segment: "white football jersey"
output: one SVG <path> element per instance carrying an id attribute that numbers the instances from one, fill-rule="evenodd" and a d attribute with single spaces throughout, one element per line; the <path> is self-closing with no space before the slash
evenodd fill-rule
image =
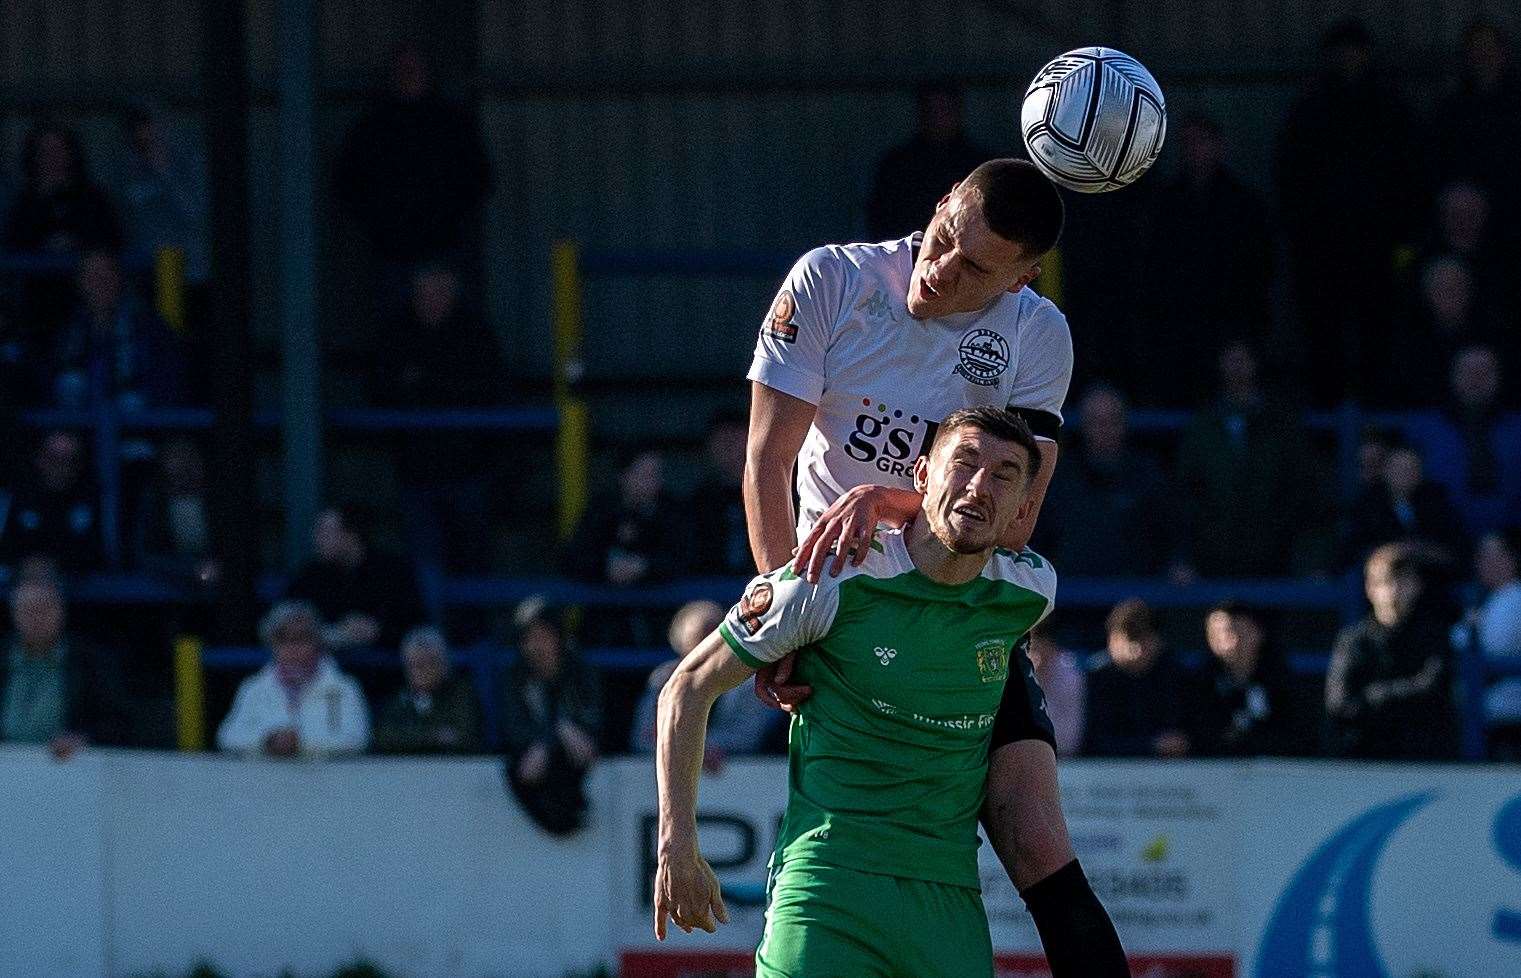
<path id="1" fill-rule="evenodd" d="M 941 421 L 955 410 L 988 404 L 1019 409 L 1039 438 L 1055 440 L 1074 359 L 1068 323 L 1054 304 L 1027 288 L 1003 295 L 980 311 L 918 321 L 907 313 L 906 294 L 921 235 L 906 238 L 878 244 L 829 245 L 806 253 L 794 266 L 763 323 L 748 379 L 814 404 L 818 409 L 798 458 L 799 538 L 837 497 L 858 484 L 877 484 L 912 488 L 912 462 L 927 450 Z"/>

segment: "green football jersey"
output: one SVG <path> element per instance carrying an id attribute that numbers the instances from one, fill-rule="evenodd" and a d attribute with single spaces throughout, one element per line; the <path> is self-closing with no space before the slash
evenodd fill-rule
<path id="1" fill-rule="evenodd" d="M 811 585 L 785 568 L 754 579 L 719 629 L 738 658 L 756 669 L 801 649 L 794 676 L 814 689 L 793 719 L 789 734 L 789 798 L 773 860 L 809 860 L 870 872 L 977 888 L 977 819 L 984 798 L 990 738 L 1016 644 L 1053 606 L 1057 577 L 1048 563 L 1032 551 L 998 551 L 978 578 L 959 586 L 936 583 L 915 569 L 901 532 L 884 532 L 863 564 Z"/>

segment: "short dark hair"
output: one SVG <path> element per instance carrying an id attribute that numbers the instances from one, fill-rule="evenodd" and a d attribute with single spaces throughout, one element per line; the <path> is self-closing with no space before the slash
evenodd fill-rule
<path id="1" fill-rule="evenodd" d="M 1139 598 L 1131 598 L 1119 602 L 1110 612 L 1105 621 L 1106 634 L 1120 633 L 1127 639 L 1136 640 L 1157 635 L 1158 631 L 1154 615 L 1150 607 Z"/>
<path id="2" fill-rule="evenodd" d="M 1039 445 L 1025 420 L 1016 413 L 1005 408 L 990 406 L 979 406 L 956 410 L 942 422 L 930 447 L 930 453 L 953 432 L 963 428 L 975 428 L 1000 439 L 1012 442 L 1024 448 L 1029 456 L 1029 466 L 1024 478 L 1027 486 L 1041 465 L 1042 453 Z"/>
<path id="3" fill-rule="evenodd" d="M 999 158 L 982 163 L 961 182 L 960 191 L 977 193 L 987 225 L 997 235 L 1019 245 L 1034 256 L 1044 254 L 1057 244 L 1064 222 L 1064 205 L 1057 187 L 1029 161 L 1012 158 Z"/>

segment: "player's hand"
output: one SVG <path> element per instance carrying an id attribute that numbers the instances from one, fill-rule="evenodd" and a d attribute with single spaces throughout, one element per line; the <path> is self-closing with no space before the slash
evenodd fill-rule
<path id="1" fill-rule="evenodd" d="M 762 703 L 774 709 L 782 710 L 790 714 L 795 712 L 797 707 L 811 696 L 812 690 L 810 686 L 800 684 L 794 685 L 789 682 L 795 665 L 795 653 L 790 653 L 777 662 L 757 671 L 754 682 L 755 694 Z"/>
<path id="2" fill-rule="evenodd" d="M 713 934 L 718 923 L 728 924 L 729 919 L 716 877 L 708 864 L 692 846 L 685 851 L 673 852 L 662 851 L 659 855 L 653 890 L 654 897 L 655 933 L 658 940 L 665 941 L 667 917 L 686 933 L 690 933 L 695 926 Z"/>
<path id="3" fill-rule="evenodd" d="M 801 544 L 793 563 L 793 571 L 811 583 L 817 583 L 826 562 L 833 558 L 829 573 L 835 577 L 842 571 L 848 558 L 857 566 L 864 561 L 877 526 L 883 522 L 900 527 L 918 511 L 921 497 L 912 491 L 872 485 L 860 485 L 852 488 L 837 499 L 819 518 Z"/>

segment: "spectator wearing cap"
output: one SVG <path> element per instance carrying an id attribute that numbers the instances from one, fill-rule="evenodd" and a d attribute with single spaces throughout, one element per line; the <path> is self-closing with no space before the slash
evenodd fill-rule
<path id="1" fill-rule="evenodd" d="M 451 674 L 448 648 L 443 633 L 431 626 L 421 626 L 410 631 L 402 641 L 401 654 L 406 676 L 406 687 L 382 710 L 376 728 L 372 747 L 378 753 L 419 754 L 476 753 L 482 748 L 481 714 L 474 690 L 467 678 Z"/>
<path id="2" fill-rule="evenodd" d="M 1205 619 L 1205 637 L 1210 654 L 1187 703 L 1189 736 L 1195 757 L 1298 756 L 1313 753 L 1315 700 L 1297 686 L 1283 652 L 1273 637 L 1261 612 L 1235 601 L 1226 601 L 1211 609 Z"/>
<path id="3" fill-rule="evenodd" d="M 1328 751 L 1332 756 L 1367 759 L 1439 760 L 1457 756 L 1456 713 L 1452 695 L 1452 656 L 1449 641 L 1450 619 L 1444 620 L 1434 558 L 1414 543 L 1391 543 L 1374 550 L 1365 563 L 1365 591 L 1372 611 L 1364 620 L 1340 632 L 1327 670 L 1325 694 Z"/>
<path id="4" fill-rule="evenodd" d="M 1482 597 L 1468 613 L 1463 627 L 1455 630 L 1455 638 L 1472 654 L 1476 653 L 1493 663 L 1513 664 L 1521 661 L 1521 531 L 1489 532 L 1479 540 L 1475 555 L 1475 577 Z M 1492 755 L 1497 759 L 1512 761 L 1521 760 L 1521 677 L 1499 679 L 1488 687 L 1484 699 L 1484 709 Z"/>
<path id="5" fill-rule="evenodd" d="M 313 526 L 314 556 L 299 568 L 288 589 L 287 598 L 308 602 L 322 616 L 324 645 L 335 650 L 362 647 L 397 648 L 404 631 L 425 617 L 413 567 L 404 559 L 378 551 L 372 543 L 370 526 L 365 514 L 355 506 L 335 505 L 320 511 Z"/>
<path id="6" fill-rule="evenodd" d="M 324 650 L 317 613 L 310 605 L 299 601 L 283 601 L 270 610 L 259 627 L 261 640 L 272 649 L 271 661 L 261 670 L 241 683 L 231 710 L 218 730 L 217 743 L 222 752 L 283 758 L 343 756 L 364 752 L 370 737 L 370 719 L 360 685 L 341 671 Z"/>
<path id="7" fill-rule="evenodd" d="M 645 691 L 636 709 L 630 748 L 636 754 L 654 754 L 657 742 L 656 712 L 659 694 L 681 660 L 722 623 L 725 609 L 711 601 L 692 601 L 680 608 L 671 621 L 668 637 L 675 658 L 657 667 L 651 674 Z M 776 714 L 760 702 L 745 683 L 719 697 L 714 703 L 708 721 L 704 767 L 709 773 L 720 773 L 729 756 L 741 756 L 761 753 Z"/>
<path id="8" fill-rule="evenodd" d="M 1500 361 L 1491 347 L 1472 346 L 1460 350 L 1452 360 L 1449 378 L 1450 397 L 1445 409 L 1418 413 L 1407 422 L 1406 435 L 1419 450 L 1433 479 L 1444 485 L 1464 521 L 1467 532 L 1474 537 L 1521 521 L 1521 413 L 1504 410 L 1498 398 L 1503 381 Z"/>
<path id="9" fill-rule="evenodd" d="M 587 804 L 583 788 L 585 777 L 595 760 L 602 713 L 599 688 L 595 676 L 569 648 L 561 619 L 539 599 L 528 599 L 515 613 L 518 658 L 506 674 L 502 695 L 502 726 L 507 780 L 516 797 L 533 820 L 551 834 L 566 835 L 578 831 L 585 823 Z"/>
<path id="10" fill-rule="evenodd" d="M 10 594 L 11 634 L 0 649 L 0 742 L 47 744 L 55 757 L 65 761 L 87 744 L 124 745 L 130 726 L 130 713 L 123 691 L 123 680 L 114 660 L 68 632 L 64 600 L 55 578 L 45 572 L 23 575 Z"/>
<path id="11" fill-rule="evenodd" d="M 1129 599 L 1116 605 L 1106 620 L 1107 651 L 1090 662 L 1084 752 L 1088 756 L 1181 758 L 1190 754 L 1190 742 L 1183 725 L 1183 677 L 1169 651 L 1165 648 L 1150 608 L 1138 599 Z"/>

